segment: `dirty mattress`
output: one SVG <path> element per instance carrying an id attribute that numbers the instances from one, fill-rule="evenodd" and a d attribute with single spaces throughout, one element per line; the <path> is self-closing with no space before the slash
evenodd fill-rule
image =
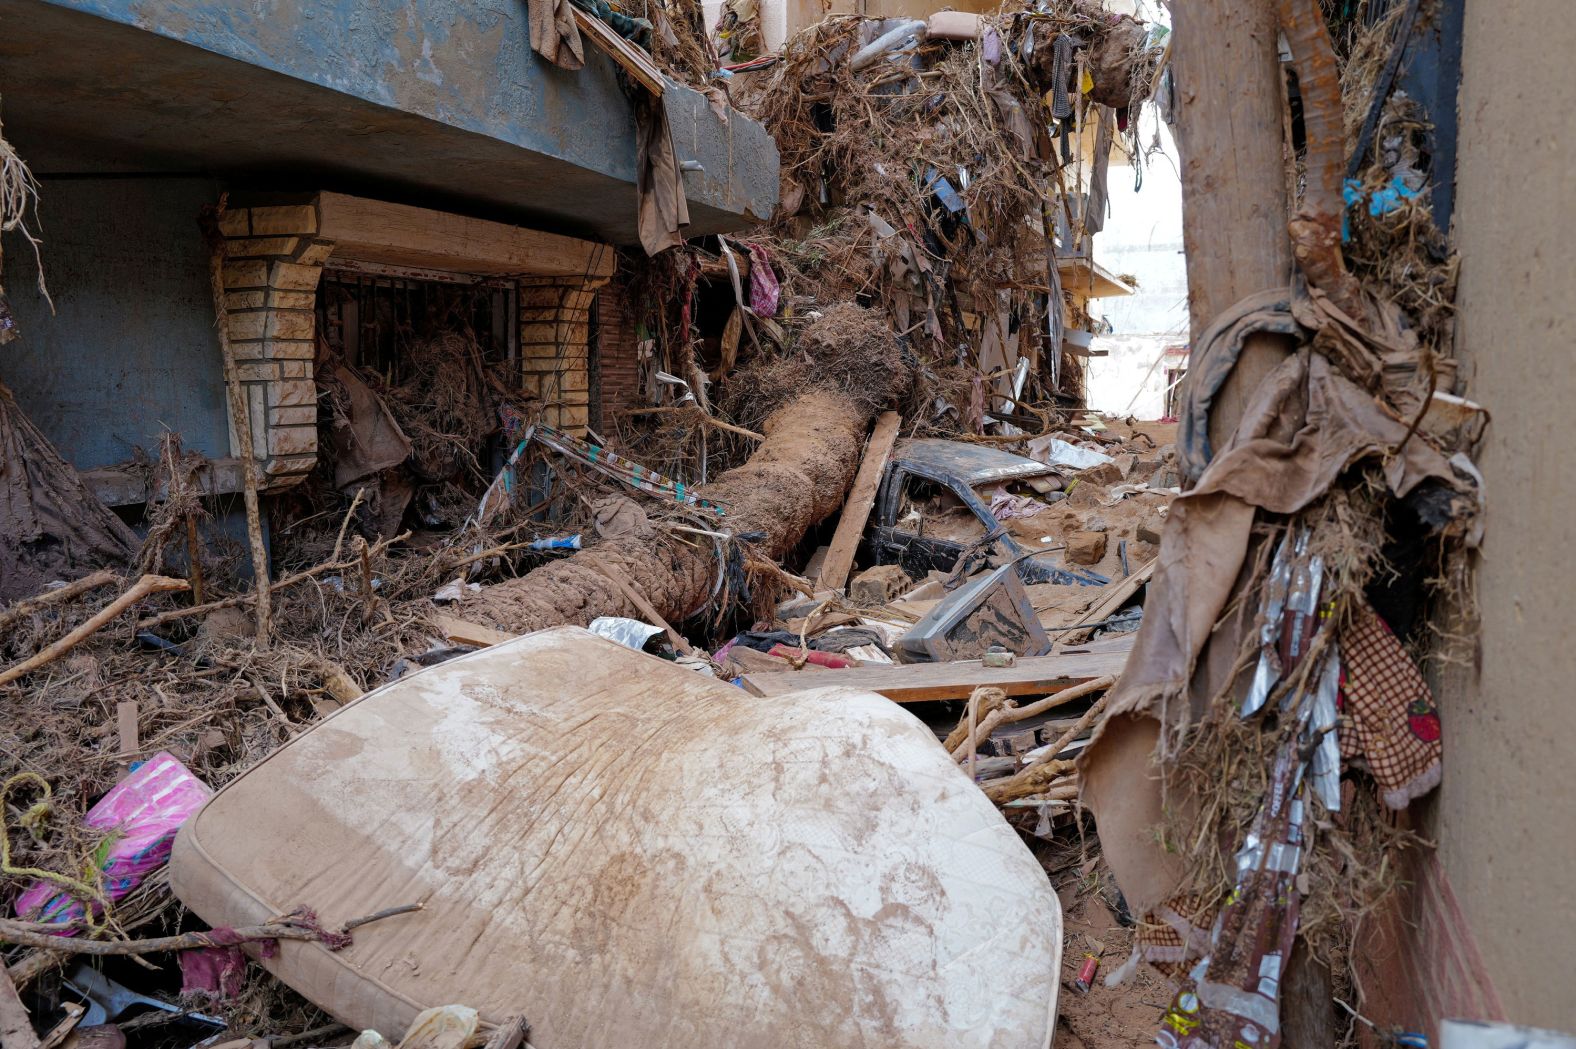
<path id="1" fill-rule="evenodd" d="M 367 695 L 299 737 L 220 791 L 178 836 L 170 874 L 177 896 L 212 925 L 249 925 L 302 906 L 314 909 L 328 928 L 388 907 L 420 902 L 425 909 L 363 926 L 338 953 L 316 943 L 286 942 L 262 965 L 344 1023 L 397 1038 L 421 1008 L 454 1002 L 473 1006 L 492 1024 L 523 1013 L 536 1049 L 852 1049 L 858 1047 L 1046 1049 L 1055 1023 L 1062 925 L 1059 901 L 1034 857 L 919 720 L 880 696 L 832 686 L 766 700 L 573 627 L 526 636 L 404 677 Z"/>

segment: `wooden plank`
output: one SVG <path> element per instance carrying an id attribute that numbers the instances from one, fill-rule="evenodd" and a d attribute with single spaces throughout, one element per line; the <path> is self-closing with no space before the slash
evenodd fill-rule
<path id="1" fill-rule="evenodd" d="M 878 487 L 898 435 L 900 418 L 896 411 L 883 412 L 877 421 L 823 564 L 816 589 L 841 589 L 846 585 L 860 538 L 863 533 L 876 496 Z"/>
<path id="2" fill-rule="evenodd" d="M 140 748 L 139 732 L 140 708 L 138 701 L 123 701 L 117 703 L 117 728 L 119 753 L 128 756 L 121 763 L 116 780 L 123 780 L 129 775 L 132 757 L 138 753 Z"/>
<path id="3" fill-rule="evenodd" d="M 967 698 L 977 686 L 1001 687 L 1009 696 L 1047 695 L 1098 677 L 1121 674 L 1131 647 L 1131 634 L 1122 645 L 1103 646 L 1100 650 L 1039 657 L 1020 657 L 1013 668 L 989 668 L 976 661 L 860 667 L 808 677 L 798 672 L 755 673 L 743 676 L 744 689 L 757 696 L 774 696 L 813 687 L 833 685 L 876 692 L 900 703 Z"/>
<path id="4" fill-rule="evenodd" d="M 1065 628 L 1103 621 L 1120 610 L 1153 576 L 1159 559 L 1153 557 L 1143 566 L 1126 578 L 1107 585 L 1100 600 L 1071 622 L 1059 625 Z M 1066 631 L 1060 638 L 1058 648 L 1071 647 L 1086 638 L 1090 632 L 1084 631 Z"/>
<path id="5" fill-rule="evenodd" d="M 63 1044 L 72 1033 L 86 1012 L 86 1006 L 73 1002 L 62 1002 L 59 1009 L 66 1014 L 46 1035 L 40 1043 L 39 1049 L 52 1049 Z"/>
<path id="6" fill-rule="evenodd" d="M 1083 293 L 1087 298 L 1102 298 L 1134 295 L 1137 291 L 1116 275 L 1091 259 L 1079 256 L 1059 257 L 1056 265 L 1067 283 L 1069 290 Z"/>
<path id="7" fill-rule="evenodd" d="M 488 647 L 511 640 L 518 636 L 479 624 L 444 614 L 435 614 L 433 618 L 434 623 L 449 641 L 481 647 Z"/>
<path id="8" fill-rule="evenodd" d="M 661 71 L 647 54 L 621 36 L 605 23 L 572 5 L 572 11 L 579 29 L 590 37 L 592 42 L 607 54 L 639 83 L 659 98 L 664 92 L 665 84 Z"/>
<path id="9" fill-rule="evenodd" d="M 78 472 L 83 482 L 97 498 L 108 506 L 123 506 L 162 501 L 168 498 L 168 482 L 150 486 L 150 473 L 146 468 L 131 466 L 111 466 Z M 219 458 L 210 460 L 203 469 L 195 472 L 192 479 L 202 495 L 240 493 L 244 487 L 243 468 L 238 458 Z"/>
<path id="10" fill-rule="evenodd" d="M 667 622 L 647 599 L 621 579 L 610 569 L 597 565 L 597 571 L 617 588 L 623 596 L 653 625 L 663 629 L 676 650 L 692 656 L 702 656 L 695 648 Z"/>
<path id="11" fill-rule="evenodd" d="M 507 274 L 587 277 L 593 281 L 611 276 L 615 264 L 614 253 L 604 245 L 532 229 L 405 205 L 329 192 L 318 194 L 319 236 L 334 243 L 334 257 L 387 265 L 436 269 L 475 274 Z"/>

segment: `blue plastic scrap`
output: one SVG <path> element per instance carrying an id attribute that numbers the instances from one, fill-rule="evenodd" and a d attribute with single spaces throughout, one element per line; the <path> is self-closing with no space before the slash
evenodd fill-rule
<path id="1" fill-rule="evenodd" d="M 536 551 L 565 550 L 579 550 L 583 547 L 580 533 L 565 537 L 552 537 L 535 540 L 529 544 L 529 549 Z"/>
<path id="2" fill-rule="evenodd" d="M 926 173 L 927 186 L 932 189 L 943 205 L 953 214 L 963 213 L 966 209 L 966 204 L 961 196 L 948 179 L 941 175 L 935 167 L 928 167 Z"/>
<path id="3" fill-rule="evenodd" d="M 1417 198 L 1423 191 L 1410 187 L 1401 175 L 1395 175 L 1389 184 L 1375 191 L 1370 195 L 1365 192 L 1361 182 L 1356 179 L 1345 179 L 1343 191 L 1344 202 L 1348 211 L 1367 200 L 1370 215 L 1377 218 L 1399 210 L 1405 202 Z M 1350 226 L 1348 217 L 1343 216 L 1342 238 L 1344 243 L 1350 241 Z"/>

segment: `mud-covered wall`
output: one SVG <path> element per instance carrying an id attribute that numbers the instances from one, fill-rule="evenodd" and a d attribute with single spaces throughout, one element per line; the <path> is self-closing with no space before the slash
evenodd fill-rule
<path id="1" fill-rule="evenodd" d="M 1576 43 L 1570 0 L 1466 1 L 1457 236 L 1463 260 L 1459 333 L 1470 394 L 1494 413 L 1481 458 L 1490 508 L 1478 584 L 1482 623 L 1477 670 L 1447 676 L 1440 699 L 1446 727 L 1445 779 L 1432 820 L 1444 869 L 1508 1016 L 1521 1023 L 1576 1031 L 1576 892 L 1576 792 L 1570 781 L 1576 746 L 1572 726 L 1572 625 L 1576 618 L 1576 593 L 1568 563 L 1576 530 L 1576 484 L 1568 422 L 1576 396 L 1576 234 L 1576 79 L 1567 72 Z"/>

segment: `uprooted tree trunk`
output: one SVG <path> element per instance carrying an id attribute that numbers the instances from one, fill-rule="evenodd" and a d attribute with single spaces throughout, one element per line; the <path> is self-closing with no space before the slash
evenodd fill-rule
<path id="1" fill-rule="evenodd" d="M 1332 302 L 1356 322 L 1365 322 L 1367 312 L 1360 284 L 1347 268 L 1342 251 L 1342 221 L 1345 208 L 1343 191 L 1347 154 L 1339 67 L 1321 7 L 1316 0 L 1277 0 L 1278 19 L 1292 56 L 1300 90 L 1306 142 L 1306 183 L 1301 206 L 1288 222 L 1294 255 L 1311 285 L 1325 292 Z"/>
<path id="2" fill-rule="evenodd" d="M 855 475 L 869 422 L 878 409 L 902 398 L 912 380 L 893 335 L 876 315 L 849 304 L 832 308 L 807 328 L 799 346 L 809 357 L 802 390 L 770 415 L 763 428 L 765 439 L 749 460 L 696 492 L 727 509 L 719 528 L 735 535 L 762 533 L 756 548 L 775 560 L 787 554 L 813 526 L 839 510 Z M 613 539 L 539 568 L 518 579 L 491 586 L 464 601 L 463 615 L 510 631 L 525 632 L 560 625 L 585 625 L 601 615 L 644 617 L 623 592 L 620 583 L 639 593 L 664 619 L 681 620 L 704 607 L 713 594 L 721 567 L 709 540 L 693 545 L 665 535 L 650 539 Z"/>

